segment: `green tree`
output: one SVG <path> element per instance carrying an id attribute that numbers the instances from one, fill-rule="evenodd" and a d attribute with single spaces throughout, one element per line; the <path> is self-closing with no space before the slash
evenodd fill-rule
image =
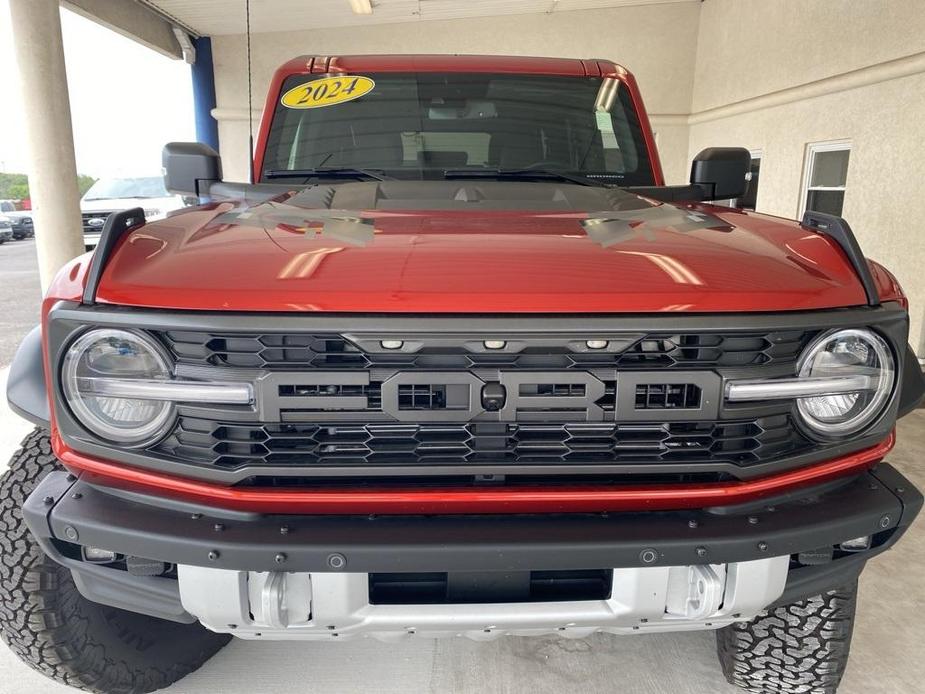
<path id="1" fill-rule="evenodd" d="M 25 186 L 26 193 L 28 190 L 28 180 L 26 174 L 10 173 L 0 173 L 0 199 L 20 199 L 11 193 L 11 187 L 18 186 Z"/>
<path id="2" fill-rule="evenodd" d="M 0 199 L 22 200 L 30 197 L 28 178 L 25 174 L 13 173 L 0 173 Z M 81 196 L 96 182 L 96 178 L 88 175 L 78 174 L 77 179 L 78 191 Z"/>
<path id="3" fill-rule="evenodd" d="M 79 193 L 82 197 L 96 181 L 97 179 L 91 176 L 80 174 L 79 173 L 77 177 Z"/>
<path id="4" fill-rule="evenodd" d="M 15 183 L 17 184 L 9 185 L 8 192 L 7 198 L 15 200 L 22 200 L 29 197 L 29 188 L 27 183 Z"/>

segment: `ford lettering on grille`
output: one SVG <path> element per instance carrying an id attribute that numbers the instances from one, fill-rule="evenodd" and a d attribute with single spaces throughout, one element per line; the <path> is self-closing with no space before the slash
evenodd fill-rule
<path id="1" fill-rule="evenodd" d="M 717 416 L 721 380 L 712 372 L 612 372 L 608 374 L 572 371 L 540 372 L 500 370 L 487 375 L 468 372 L 414 371 L 398 371 L 377 378 L 373 372 L 268 372 L 256 380 L 257 414 L 263 422 L 302 421 L 358 421 L 361 416 L 386 421 L 423 423 L 485 421 L 516 422 L 543 421 L 593 422 L 683 419 L 709 419 Z"/>

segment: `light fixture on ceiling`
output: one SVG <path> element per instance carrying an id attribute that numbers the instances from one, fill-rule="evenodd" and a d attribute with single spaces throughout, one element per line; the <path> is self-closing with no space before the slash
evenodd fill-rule
<path id="1" fill-rule="evenodd" d="M 373 12 L 373 8 L 370 0 L 348 0 L 353 13 L 360 15 L 371 15 Z"/>

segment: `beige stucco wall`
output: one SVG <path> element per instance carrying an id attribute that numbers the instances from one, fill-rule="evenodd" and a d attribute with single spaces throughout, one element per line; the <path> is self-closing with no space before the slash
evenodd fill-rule
<path id="1" fill-rule="evenodd" d="M 690 111 L 700 4 L 683 2 L 644 6 L 456 20 L 377 25 L 356 28 L 258 34 L 252 36 L 254 106 L 261 109 L 269 81 L 275 69 L 286 60 L 304 54 L 411 53 L 457 53 L 529 55 L 612 59 L 628 67 L 639 80 L 648 111 L 653 114 L 686 114 Z M 240 180 L 247 176 L 247 133 L 246 116 L 247 96 L 245 43 L 243 35 L 213 37 L 219 131 L 226 176 Z M 672 149 L 663 150 L 663 164 L 672 180 L 683 178 L 687 169 L 686 126 L 666 123 L 655 118 L 661 141 L 671 141 Z"/>
<path id="2" fill-rule="evenodd" d="M 847 138 L 852 144 L 843 214 L 856 233 L 867 256 L 884 264 L 895 274 L 912 300 L 910 341 L 920 356 L 925 356 L 925 238 L 925 197 L 920 193 L 925 179 L 925 77 L 925 4 L 917 0 L 706 0 L 702 7 L 689 142 L 689 156 L 708 145 L 736 145 L 763 151 L 757 210 L 791 218 L 799 215 L 806 144 Z M 743 112 L 725 116 L 732 108 Z"/>
<path id="3" fill-rule="evenodd" d="M 711 108 L 821 79 L 925 50 L 925 3 L 921 0 L 706 0 L 702 5 L 692 106 L 695 113 Z"/>

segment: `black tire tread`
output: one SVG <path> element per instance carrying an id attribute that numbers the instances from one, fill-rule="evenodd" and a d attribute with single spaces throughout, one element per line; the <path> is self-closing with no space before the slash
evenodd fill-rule
<path id="1" fill-rule="evenodd" d="M 831 590 L 804 600 L 766 610 L 752 621 L 736 623 L 718 630 L 716 634 L 718 655 L 727 681 L 753 694 L 835 694 L 847 665 L 856 608 L 857 582 L 851 585 Z"/>
<path id="2" fill-rule="evenodd" d="M 177 624 L 92 603 L 80 595 L 68 570 L 49 559 L 33 539 L 24 522 L 20 509 L 23 501 L 45 475 L 58 467 L 47 432 L 37 429 L 28 435 L 10 461 L 9 469 L 0 479 L 0 637 L 20 659 L 41 673 L 59 682 L 87 691 L 111 694 L 131 694 L 155 691 L 169 685 L 197 669 L 229 641 L 230 637 L 210 632 L 199 625 Z"/>

